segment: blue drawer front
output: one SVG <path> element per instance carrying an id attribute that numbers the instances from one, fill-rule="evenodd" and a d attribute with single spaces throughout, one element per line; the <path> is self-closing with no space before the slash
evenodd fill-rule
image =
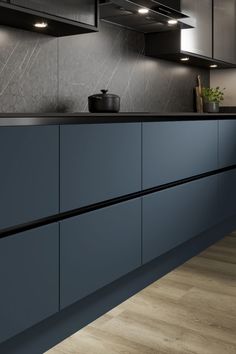
<path id="1" fill-rule="evenodd" d="M 60 230 L 61 234 L 61 297 L 61 306 L 63 308 L 81 299 L 91 293 L 133 270 L 141 265 L 141 199 L 119 204 L 114 206 L 99 210 L 86 214 L 61 222 Z"/>
<path id="2" fill-rule="evenodd" d="M 39 228 L 0 240 L 0 280 L 1 284 L 0 299 L 0 343 L 10 338 L 54 314 L 59 311 L 59 228 L 57 223 L 52 225 Z"/>
<path id="3" fill-rule="evenodd" d="M 219 121 L 219 168 L 222 168 L 233 165 L 236 165 L 236 121 L 234 120 L 221 120 L 223 121 Z"/>
<path id="4" fill-rule="evenodd" d="M 218 176 L 213 176 L 172 188 L 147 196 L 143 198 L 143 262 L 145 263 L 172 249 L 217 224 L 219 220 L 218 199 Z"/>
<path id="5" fill-rule="evenodd" d="M 33 127 L 1 127 L 0 132 L 0 163 L 1 167 L 0 182 L 0 228 L 5 228 L 55 214 L 59 211 L 59 126 L 35 126 Z"/>
<path id="6" fill-rule="evenodd" d="M 210 171 L 218 168 L 218 121 L 185 121 L 183 122 L 166 122 L 144 123 L 143 126 L 143 188 L 145 189 L 168 183 Z"/>
<path id="7" fill-rule="evenodd" d="M 99 202 L 141 190 L 141 124 L 123 124 L 112 124 L 65 126 L 61 126 L 61 211 L 64 211 Z"/>

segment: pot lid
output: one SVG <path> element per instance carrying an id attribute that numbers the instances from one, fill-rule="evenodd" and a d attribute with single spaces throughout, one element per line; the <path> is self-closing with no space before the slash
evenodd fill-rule
<path id="1" fill-rule="evenodd" d="M 104 89 L 101 90 L 102 93 L 92 95 L 88 98 L 119 98 L 119 96 L 117 95 L 108 93 L 108 90 Z"/>

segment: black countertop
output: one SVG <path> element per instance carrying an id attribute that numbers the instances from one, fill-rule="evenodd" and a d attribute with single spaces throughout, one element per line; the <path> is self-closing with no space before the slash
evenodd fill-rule
<path id="1" fill-rule="evenodd" d="M 236 119 L 236 113 L 226 113 L 212 114 L 202 113 L 204 114 L 194 113 L 155 113 L 139 112 L 135 113 L 123 112 L 125 113 L 111 114 L 106 114 L 102 113 L 98 114 L 84 113 L 49 113 L 45 114 L 25 113 L 0 113 L 0 126 L 16 126 L 39 125 L 53 125 L 76 124 L 89 124 L 112 123 L 146 122 L 159 121 L 176 121 L 199 120 L 233 119 Z"/>

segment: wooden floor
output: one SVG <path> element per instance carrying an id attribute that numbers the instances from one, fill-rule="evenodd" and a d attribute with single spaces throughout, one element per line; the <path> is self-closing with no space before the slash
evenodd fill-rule
<path id="1" fill-rule="evenodd" d="M 46 353 L 49 354 L 163 354 L 189 354 L 193 353 L 202 354 L 236 354 L 236 232 L 235 232 L 190 261 L 142 291 Z"/>

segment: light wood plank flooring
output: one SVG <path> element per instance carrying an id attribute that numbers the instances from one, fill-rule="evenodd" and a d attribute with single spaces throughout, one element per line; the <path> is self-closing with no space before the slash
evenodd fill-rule
<path id="1" fill-rule="evenodd" d="M 235 232 L 150 286 L 66 340 L 51 350 L 47 354 L 169 354 L 236 354 L 236 232 Z"/>

